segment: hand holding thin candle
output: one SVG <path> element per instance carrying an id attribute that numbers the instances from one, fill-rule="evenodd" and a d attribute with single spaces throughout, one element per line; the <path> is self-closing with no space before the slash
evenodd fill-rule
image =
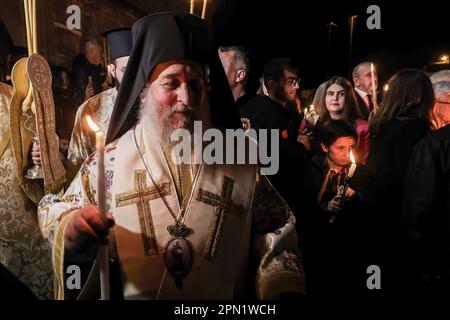
<path id="1" fill-rule="evenodd" d="M 336 196 L 328 205 L 330 211 L 335 212 L 331 216 L 329 220 L 330 223 L 334 223 L 337 217 L 337 213 L 343 210 L 344 201 L 354 196 L 355 192 L 349 188 L 349 183 L 351 179 L 352 179 L 356 169 L 356 162 L 352 150 L 349 155 L 352 163 L 349 170 L 345 180 L 344 185 L 340 187 Z"/>
<path id="2" fill-rule="evenodd" d="M 97 192 L 98 196 L 98 204 L 101 216 L 105 219 L 106 217 L 106 212 L 105 205 L 106 207 L 105 192 L 105 185 L 104 158 L 104 154 L 105 138 L 104 134 L 95 123 L 90 116 L 87 116 L 86 119 L 88 123 L 91 128 L 95 133 L 96 137 L 96 146 L 98 169 L 98 188 Z"/>
<path id="3" fill-rule="evenodd" d="M 97 189 L 98 201 L 98 207 L 103 221 L 106 221 L 106 209 L 105 186 L 105 178 L 104 157 L 105 135 L 99 128 L 91 118 L 90 116 L 87 116 L 86 120 L 93 131 L 95 131 L 96 137 L 96 145 L 98 169 Z M 108 245 L 101 245 L 98 252 L 97 260 L 99 264 L 100 270 L 101 294 L 101 300 L 109 300 L 110 295 L 109 284 L 109 273 L 108 250 Z"/>

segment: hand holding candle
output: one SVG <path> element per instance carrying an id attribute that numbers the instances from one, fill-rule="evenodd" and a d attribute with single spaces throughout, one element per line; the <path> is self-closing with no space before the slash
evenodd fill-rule
<path id="1" fill-rule="evenodd" d="M 351 179 L 352 179 L 356 169 L 357 165 L 352 151 L 351 150 L 349 155 L 352 163 L 350 167 L 343 186 L 340 190 L 337 195 L 343 201 L 347 195 L 347 191 L 349 187 L 349 183 Z M 336 220 L 337 216 L 338 215 L 334 214 L 330 217 L 329 222 L 333 224 Z"/>
<path id="2" fill-rule="evenodd" d="M 106 209 L 105 186 L 104 152 L 105 140 L 104 132 L 102 132 L 89 115 L 86 119 L 91 129 L 95 132 L 98 170 L 97 188 L 98 200 L 98 205 L 100 214 L 103 220 L 106 221 Z M 101 300 L 109 300 L 110 296 L 109 283 L 109 274 L 108 251 L 108 245 L 100 245 L 97 258 L 100 269 L 101 295 Z"/>

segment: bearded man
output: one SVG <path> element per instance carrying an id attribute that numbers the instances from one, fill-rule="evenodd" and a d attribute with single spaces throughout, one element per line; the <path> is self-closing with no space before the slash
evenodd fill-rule
<path id="1" fill-rule="evenodd" d="M 304 276 L 295 228 L 295 219 L 289 208 L 264 177 L 258 175 L 256 165 L 204 164 L 197 161 L 179 163 L 171 151 L 173 144 L 170 137 L 177 129 L 184 129 L 192 133 L 195 120 L 202 121 L 202 128 L 210 128 L 209 100 L 216 89 L 226 93 L 227 85 L 223 69 L 210 68 L 212 59 L 218 59 L 211 45 L 208 24 L 198 17 L 183 13 L 163 13 L 143 17 L 132 26 L 133 48 L 112 115 L 107 136 L 111 143 L 104 148 L 107 220 L 101 219 L 98 208 L 97 169 L 98 154 L 94 153 L 85 161 L 73 183 L 62 198 L 47 195 L 40 204 L 39 217 L 43 233 L 53 246 L 54 266 L 57 278 L 59 299 L 69 295 L 64 278 L 66 267 L 71 264 L 94 266 L 81 291 L 84 298 L 95 298 L 97 291 L 92 289 L 98 282 L 95 258 L 100 243 L 104 243 L 108 233 L 111 259 L 114 263 L 110 279 L 112 297 L 131 299 L 225 299 L 258 297 L 264 299 L 283 297 L 287 294 L 304 294 Z M 219 78 L 225 79 L 222 88 L 217 87 Z M 205 70 L 209 70 L 209 80 L 205 76 Z M 208 93 L 206 80 L 211 88 Z M 221 77 L 214 74 L 222 71 Z"/>

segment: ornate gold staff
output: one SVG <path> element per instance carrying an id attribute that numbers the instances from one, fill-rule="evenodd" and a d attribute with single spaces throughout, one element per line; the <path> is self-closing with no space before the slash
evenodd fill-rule
<path id="1" fill-rule="evenodd" d="M 42 190 L 40 184 L 32 183 L 33 180 L 44 178 L 44 191 L 49 192 L 58 192 L 65 180 L 65 171 L 61 161 L 55 128 L 53 98 L 51 88 L 51 73 L 48 64 L 43 57 L 37 54 L 36 0 L 24 0 L 24 10 L 29 58 L 22 58 L 15 65 L 12 73 L 14 92 L 10 106 L 10 112 L 11 134 L 14 154 L 18 170 L 19 181 L 23 189 L 34 203 L 38 202 L 42 196 Z M 42 166 L 35 166 L 28 170 L 31 165 L 28 155 L 33 143 L 39 140 Z M 39 108 L 37 113 L 37 103 Z"/>
<path id="2" fill-rule="evenodd" d="M 28 56 L 30 56 L 35 53 L 37 53 L 37 43 L 36 20 L 36 4 L 35 0 L 24 0 L 24 6 L 26 29 L 27 38 Z M 30 116 L 27 112 L 31 107 L 33 114 L 36 114 L 35 105 L 33 100 L 32 91 L 32 86 L 28 79 L 29 86 L 27 94 L 25 98 L 22 103 L 22 113 L 26 120 L 24 124 L 24 128 L 29 131 L 33 133 L 32 139 L 33 143 L 39 144 L 38 134 L 36 132 L 29 124 Z M 42 169 L 40 165 L 34 165 L 33 167 L 27 170 L 25 177 L 28 179 L 43 179 L 43 174 Z"/>

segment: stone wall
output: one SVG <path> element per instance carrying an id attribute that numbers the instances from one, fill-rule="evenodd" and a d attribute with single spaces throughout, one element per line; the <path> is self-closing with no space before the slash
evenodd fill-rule
<path id="1" fill-rule="evenodd" d="M 130 26 L 138 19 L 143 16 L 145 12 L 121 0 L 37 0 L 38 52 L 46 57 L 50 64 L 63 66 L 70 69 L 72 60 L 80 51 L 85 40 L 89 38 L 101 38 L 102 33 L 111 29 Z M 23 0 L 3 2 L 0 17 L 15 46 L 27 47 Z M 71 5 L 78 5 L 81 10 L 81 30 L 69 30 L 66 26 L 66 21 L 69 16 L 66 8 Z"/>
<path id="2" fill-rule="evenodd" d="M 62 66 L 70 70 L 73 58 L 80 53 L 86 39 L 93 38 L 100 38 L 103 32 L 117 28 L 130 26 L 138 19 L 148 13 L 170 11 L 189 11 L 191 0 L 56 0 L 37 0 L 38 52 L 46 57 L 50 65 Z M 27 47 L 23 0 L 15 0 L 3 2 L 0 12 L 0 20 L 4 26 L 3 34 L 0 34 L 0 79 L 3 80 L 6 58 L 5 54 L 9 49 L 10 43 L 7 38 L 12 39 L 13 45 Z M 69 30 L 66 26 L 67 19 L 70 15 L 66 9 L 71 5 L 78 5 L 81 10 L 81 30 Z M 214 9 L 220 1 L 216 0 L 208 0 L 206 19 L 209 20 L 213 13 Z M 203 0 L 195 0 L 195 14 L 201 15 Z"/>

